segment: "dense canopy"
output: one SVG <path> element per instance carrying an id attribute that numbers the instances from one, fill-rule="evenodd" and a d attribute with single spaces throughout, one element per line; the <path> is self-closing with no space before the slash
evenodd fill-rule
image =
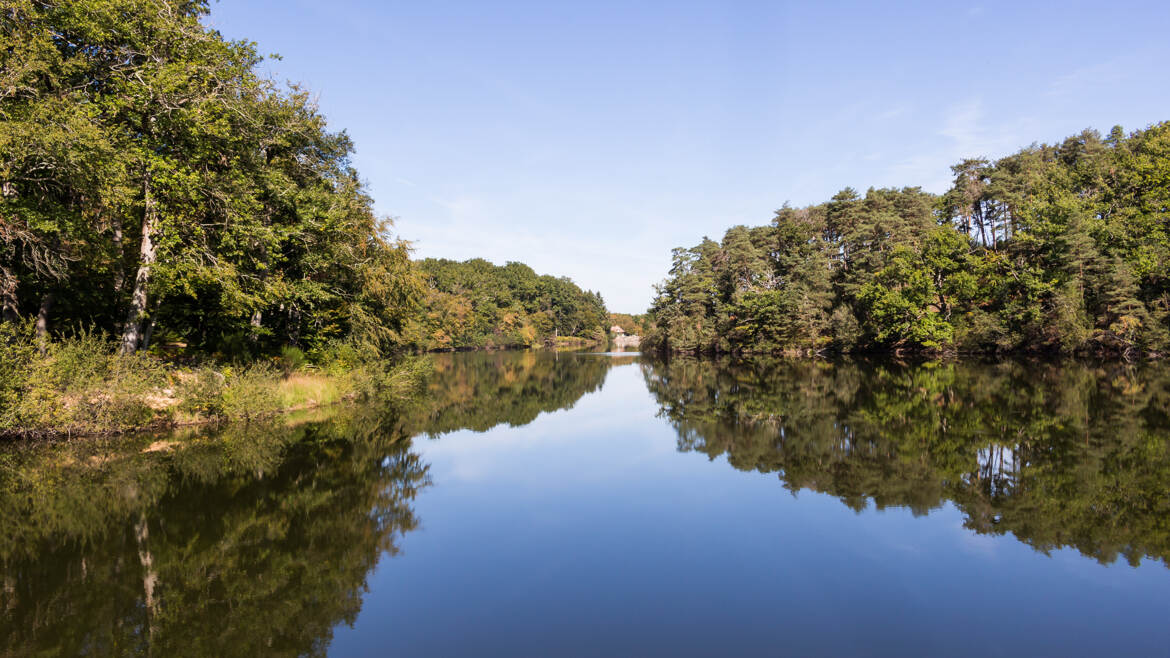
<path id="1" fill-rule="evenodd" d="M 151 0 L 11 0 L 0 16 L 0 300 L 6 320 L 38 316 L 40 331 L 93 327 L 120 337 L 124 353 L 146 346 L 154 333 L 201 350 L 257 351 L 287 343 L 313 347 L 333 338 L 353 337 L 380 348 L 392 343 L 417 291 L 405 245 L 389 237 L 349 159 L 353 146 L 345 134 L 330 131 L 305 90 L 282 87 L 257 75 L 258 56 L 254 44 L 227 40 L 201 22 L 208 10 L 207 0 L 158 2 Z"/>
<path id="2" fill-rule="evenodd" d="M 537 346 L 552 342 L 558 337 L 576 337 L 604 341 L 608 315 L 601 294 L 583 290 L 568 278 L 537 274 L 527 265 L 513 261 L 499 267 L 481 258 L 460 262 L 444 259 L 424 259 L 417 264 L 425 280 L 422 314 L 410 319 L 406 333 L 407 340 L 419 348 L 427 350 Z"/>
<path id="3" fill-rule="evenodd" d="M 848 187 L 824 203 L 799 209 L 784 205 L 767 227 L 731 227 L 720 243 L 709 239 L 690 249 L 675 249 L 672 267 L 651 308 L 658 324 L 649 344 L 667 350 L 690 352 L 816 352 L 913 349 L 922 350 L 1110 352 L 1116 354 L 1165 353 L 1170 344 L 1170 122 L 1127 134 L 1115 127 L 1106 138 L 1090 130 L 1055 145 L 1035 145 L 998 160 L 970 159 L 953 166 L 954 186 L 940 197 L 915 188 L 869 190 L 863 195 Z"/>

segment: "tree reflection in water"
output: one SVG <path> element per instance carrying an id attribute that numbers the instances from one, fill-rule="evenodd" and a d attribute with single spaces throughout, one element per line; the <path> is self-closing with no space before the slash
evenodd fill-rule
<path id="1" fill-rule="evenodd" d="M 323 655 L 337 623 L 355 621 L 370 572 L 383 554 L 397 554 L 400 537 L 419 526 L 411 502 L 429 482 L 428 467 L 411 448 L 412 436 L 529 423 L 541 412 L 571 407 L 582 395 L 600 389 L 612 361 L 535 352 L 435 355 L 435 374 L 424 395 L 406 405 L 333 410 L 296 421 L 231 426 L 220 431 L 12 446 L 0 453 L 0 576 L 0 654 L 117 655 Z"/>
<path id="2" fill-rule="evenodd" d="M 1049 364 L 1039 362 L 883 364 L 758 359 L 746 361 L 677 358 L 642 366 L 647 384 L 660 406 L 660 414 L 677 430 L 679 450 L 703 452 L 713 459 L 724 454 L 734 468 L 776 474 L 790 492 L 807 489 L 835 496 L 851 508 L 905 506 L 922 515 L 950 500 L 965 516 L 965 527 L 978 533 L 1011 534 L 1040 552 L 1069 546 L 1105 564 L 1122 556 L 1133 566 L 1146 557 L 1170 564 L 1170 372 L 1165 366 Z"/>
<path id="3" fill-rule="evenodd" d="M 571 408 L 583 395 L 600 390 L 611 367 L 637 358 L 501 352 L 434 356 L 435 374 L 423 395 L 408 404 L 343 408 L 270 424 L 236 425 L 220 431 L 13 446 L 0 451 L 0 654 L 323 655 L 338 624 L 356 620 L 369 576 L 383 554 L 396 555 L 404 535 L 419 526 L 412 503 L 429 481 L 428 468 L 411 445 L 416 437 L 531 423 L 540 413 Z M 922 515 L 951 500 L 974 533 L 1011 534 L 1041 552 L 1069 545 L 1102 562 L 1170 559 L 1170 372 L 1167 368 L 1028 363 L 837 363 L 773 360 L 736 362 L 678 358 L 639 366 L 664 418 L 677 430 L 679 449 L 726 457 L 735 468 L 777 473 L 788 490 L 810 489 L 838 497 L 852 508 L 905 506 Z"/>

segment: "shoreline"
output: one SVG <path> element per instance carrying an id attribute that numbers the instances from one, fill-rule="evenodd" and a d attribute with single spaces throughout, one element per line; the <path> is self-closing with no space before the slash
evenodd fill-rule
<path id="1" fill-rule="evenodd" d="M 418 356 L 395 360 L 344 362 L 282 370 L 264 362 L 242 365 L 211 364 L 194 368 L 182 368 L 155 359 L 96 353 L 87 355 L 86 367 L 78 368 L 67 358 L 40 358 L 31 363 L 22 381 L 9 385 L 0 404 L 0 441 L 49 440 L 123 435 L 147 432 L 164 432 L 181 428 L 235 424 L 368 400 L 381 400 L 389 403 L 407 401 L 418 394 L 430 372 L 431 360 Z"/>
<path id="2" fill-rule="evenodd" d="M 79 427 L 0 430 L 0 442 L 43 441 L 51 441 L 122 436 L 136 434 L 173 431 L 188 428 L 203 428 L 268 420 L 301 412 L 320 410 L 357 402 L 359 396 L 349 395 L 343 399 L 334 401 L 300 405 L 265 411 L 259 414 L 244 416 L 215 416 L 185 420 L 176 420 L 172 418 L 160 418 L 147 424 L 134 426 L 122 426 L 100 429 L 87 429 L 83 426 Z"/>
<path id="3" fill-rule="evenodd" d="M 425 351 L 392 365 L 387 362 L 361 363 L 350 366 L 301 369 L 285 374 L 257 362 L 234 374 L 232 365 L 218 364 L 191 370 L 157 362 L 146 364 L 137 377 L 131 374 L 129 385 L 101 388 L 102 381 L 82 392 L 57 390 L 24 391 L 35 398 L 38 406 L 67 410 L 100 406 L 116 397 L 119 405 L 136 407 L 138 418 L 134 423 L 115 418 L 86 420 L 67 424 L 35 423 L 0 428 L 0 442 L 48 441 L 120 436 L 178 430 L 182 428 L 220 426 L 264 420 L 295 413 L 355 403 L 364 398 L 385 398 L 403 402 L 417 394 L 413 389 L 420 385 L 428 366 L 419 366 L 429 354 L 468 352 L 535 351 L 584 348 L 605 342 L 575 337 L 562 339 L 555 345 L 458 348 Z M 243 388 L 233 401 L 231 386 Z M 157 379 L 155 385 L 142 387 L 142 382 Z M 108 354 L 104 358 L 120 358 Z M 182 395 L 184 387 L 190 394 Z"/>

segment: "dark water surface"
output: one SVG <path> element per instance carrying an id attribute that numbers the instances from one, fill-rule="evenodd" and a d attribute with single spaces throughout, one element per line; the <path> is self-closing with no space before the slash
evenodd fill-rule
<path id="1" fill-rule="evenodd" d="M 290 426 L 234 426 L 221 432 L 11 447 L 0 453 L 0 655 L 292 656 L 741 655 L 1170 655 L 1170 367 L 1028 363 L 956 364 L 670 361 L 581 354 L 495 353 L 440 356 L 427 396 L 403 409 L 357 409 L 310 415 Z"/>

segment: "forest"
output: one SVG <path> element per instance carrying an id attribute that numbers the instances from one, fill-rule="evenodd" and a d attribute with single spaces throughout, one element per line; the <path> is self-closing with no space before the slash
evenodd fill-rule
<path id="1" fill-rule="evenodd" d="M 308 90 L 264 77 L 256 43 L 228 39 L 207 25 L 209 1 L 99 0 L 9 0 L 0 16 L 0 432 L 75 431 L 247 415 L 365 395 L 379 388 L 411 389 L 393 364 L 414 352 L 583 345 L 605 341 L 612 324 L 643 336 L 650 352 L 816 354 L 877 351 L 1093 353 L 1129 357 L 1165 355 L 1170 342 L 1170 122 L 1104 136 L 1090 130 L 1053 145 L 1033 145 L 998 160 L 967 159 L 953 167 L 953 187 L 939 196 L 916 188 L 843 190 L 825 203 L 799 208 L 785 204 L 765 227 L 733 226 L 721 239 L 678 250 L 647 315 L 610 314 L 600 294 L 516 262 L 417 260 L 381 214 L 351 161 L 355 146 L 345 132 L 330 128 Z M 318 377 L 291 378 L 307 367 Z"/>
<path id="2" fill-rule="evenodd" d="M 121 353 L 131 354 L 161 340 L 198 352 L 270 353 L 287 343 L 312 351 L 335 339 L 353 339 L 378 350 L 391 347 L 418 289 L 404 243 L 390 236 L 349 159 L 354 146 L 344 132 L 331 132 L 305 89 L 277 84 L 258 75 L 261 59 L 253 43 L 227 40 L 201 22 L 209 3 L 120 0 L 51 3 L 17 0 L 6 4 L 0 54 L 0 300 L 6 322 L 33 317 L 38 338 L 84 329 L 116 336 Z"/>
<path id="3" fill-rule="evenodd" d="M 412 261 L 409 244 L 393 234 L 390 220 L 377 214 L 365 184 L 350 162 L 355 146 L 345 132 L 331 129 L 307 90 L 262 77 L 256 44 L 229 40 L 205 24 L 210 3 L 143 0 L 11 0 L 0 13 L 0 380 L 0 433 L 84 432 L 265 413 L 286 407 L 322 404 L 388 387 L 409 390 L 395 364 L 407 353 L 436 350 L 531 346 L 605 338 L 607 312 L 599 294 L 583 291 L 569 279 L 538 275 L 521 263 Z"/>
<path id="4" fill-rule="evenodd" d="M 81 330 L 114 336 L 125 355 L 160 344 L 172 352 L 229 357 L 275 354 L 290 345 L 314 357 L 338 342 L 352 342 L 377 354 L 404 350 L 533 345 L 555 336 L 601 336 L 606 314 L 600 295 L 584 292 L 567 279 L 538 275 L 519 262 L 497 267 L 483 260 L 411 262 L 407 243 L 392 236 L 390 221 L 377 215 L 362 180 L 349 161 L 355 146 L 344 132 L 332 132 L 306 90 L 261 78 L 256 44 L 227 40 L 204 24 L 208 2 L 159 3 L 146 0 L 93 0 L 53 3 L 18 0 L 5 11 L 0 56 L 0 301 L 6 323 L 31 320 L 39 341 Z"/>
<path id="5" fill-rule="evenodd" d="M 606 341 L 608 313 L 600 293 L 582 290 L 568 278 L 537 274 L 526 265 L 512 261 L 500 267 L 480 258 L 461 262 L 444 259 L 426 259 L 416 263 L 424 282 L 420 312 L 408 318 L 404 332 L 404 342 L 420 350 L 434 350 L 541 346 L 558 342 L 558 338 L 576 337 L 598 342 Z"/>
<path id="6" fill-rule="evenodd" d="M 643 348 L 677 352 L 811 354 L 877 351 L 1094 353 L 1128 357 L 1164 355 L 1170 348 L 1170 121 L 1127 134 L 1117 126 L 1105 138 L 1091 129 L 1055 145 L 1033 145 L 998 160 L 967 159 L 952 167 L 954 185 L 940 196 L 916 188 L 855 190 L 847 187 L 824 203 L 796 209 L 785 204 L 767 226 L 730 228 L 719 243 L 706 237 L 697 247 L 674 249 L 669 277 L 657 288 L 651 311 L 656 323 Z"/>

